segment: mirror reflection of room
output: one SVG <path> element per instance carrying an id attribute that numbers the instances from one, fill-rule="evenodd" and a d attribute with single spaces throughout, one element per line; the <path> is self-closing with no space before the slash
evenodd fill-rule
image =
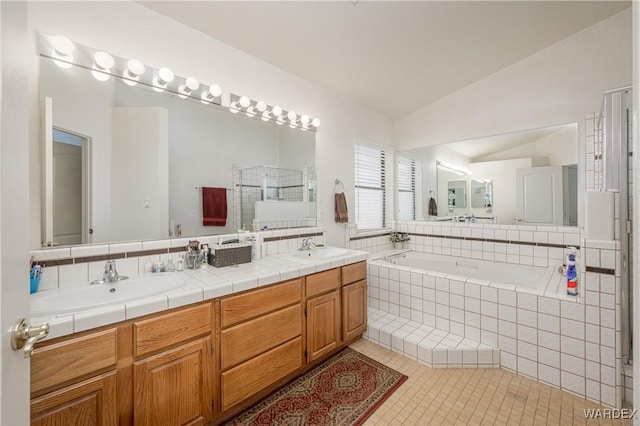
<path id="1" fill-rule="evenodd" d="M 427 189 L 422 195 L 423 205 L 422 217 L 427 220 L 468 221 L 482 223 L 551 225 L 556 226 L 577 226 L 578 158 L 578 148 L 577 123 L 562 125 L 413 149 L 407 152 L 421 160 L 422 176 L 422 187 Z M 427 188 L 436 188 L 437 216 L 429 215 L 428 202 L 431 196 Z"/>
<path id="2" fill-rule="evenodd" d="M 42 193 L 47 202 L 43 203 L 41 239 L 43 246 L 140 240 L 232 233 L 239 229 L 254 230 L 316 226 L 315 133 L 231 113 L 228 109 L 189 98 L 184 99 L 166 91 L 159 93 L 141 84 L 133 86 L 116 77 L 99 82 L 90 71 L 76 66 L 61 67 L 49 58 L 40 57 L 40 96 L 48 133 L 75 135 L 83 140 L 76 142 L 76 155 L 60 154 L 60 148 L 75 149 L 69 144 L 53 143 L 54 157 L 40 165 L 43 174 Z M 205 226 L 202 193 L 204 187 L 226 188 L 226 214 L 219 226 Z M 256 184 L 257 193 L 242 185 L 241 169 L 271 170 L 270 177 Z M 64 167 L 72 158 L 78 160 Z"/>

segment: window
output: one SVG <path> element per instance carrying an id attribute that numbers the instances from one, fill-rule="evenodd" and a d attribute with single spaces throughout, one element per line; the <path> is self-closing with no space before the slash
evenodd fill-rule
<path id="1" fill-rule="evenodd" d="M 382 229 L 386 227 L 388 220 L 387 207 L 389 199 L 387 195 L 387 186 L 392 184 L 387 180 L 390 175 L 389 167 L 392 161 L 391 154 L 382 149 L 369 146 L 356 144 L 355 149 L 355 222 L 358 230 L 371 230 Z"/>
<path id="2" fill-rule="evenodd" d="M 398 181 L 398 220 L 416 220 L 416 161 L 412 158 L 404 156 L 400 156 L 398 160 L 398 173 L 397 177 Z"/>

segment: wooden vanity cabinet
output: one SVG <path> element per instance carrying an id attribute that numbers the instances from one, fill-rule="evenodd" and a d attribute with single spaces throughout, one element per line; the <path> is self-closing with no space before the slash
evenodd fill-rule
<path id="1" fill-rule="evenodd" d="M 311 362 L 320 359 L 337 348 L 361 335 L 366 327 L 366 261 L 317 273 L 306 277 L 307 303 L 307 361 Z"/>
<path id="2" fill-rule="evenodd" d="M 118 408 L 116 393 L 116 370 L 118 358 L 117 347 L 117 328 L 115 327 L 91 333 L 86 333 L 60 341 L 42 345 L 34 350 L 31 360 L 31 424 L 36 425 L 62 424 L 67 425 L 82 425 L 86 424 L 105 425 L 116 425 Z"/>
<path id="3" fill-rule="evenodd" d="M 136 360 L 133 364 L 133 416 L 135 425 L 150 426 L 163 424 L 172 425 L 205 425 L 214 418 L 215 406 L 215 396 L 213 390 L 216 376 L 213 359 L 212 329 L 213 317 L 212 303 L 208 302 L 151 318 L 133 322 L 133 352 Z"/>
<path id="4" fill-rule="evenodd" d="M 366 262 L 359 262 L 253 290 L 72 335 L 37 344 L 31 362 L 31 417 L 33 425 L 63 424 L 68 425 L 201 425 L 221 422 L 242 410 L 360 336 L 366 327 Z"/>
<path id="5" fill-rule="evenodd" d="M 367 323 L 367 294 L 366 271 L 366 262 L 361 262 L 354 264 L 342 267 L 342 335 L 343 341 L 348 342 L 359 336 L 365 331 Z"/>
<path id="6" fill-rule="evenodd" d="M 220 378 L 222 411 L 226 411 L 243 403 L 301 368 L 304 364 L 303 350 L 302 279 L 298 278 L 268 287 L 222 298 L 220 302 L 220 357 L 221 373 Z"/>

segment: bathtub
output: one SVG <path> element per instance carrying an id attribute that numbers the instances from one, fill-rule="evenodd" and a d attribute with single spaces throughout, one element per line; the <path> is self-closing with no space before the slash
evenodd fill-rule
<path id="1" fill-rule="evenodd" d="M 501 288 L 540 294 L 547 293 L 547 289 L 552 293 L 558 293 L 558 286 L 561 276 L 557 266 L 541 267 L 495 262 L 411 251 L 386 256 L 378 260 L 387 265 L 396 265 L 413 269 L 418 269 L 436 276 L 440 276 L 459 281 L 469 281 Z"/>

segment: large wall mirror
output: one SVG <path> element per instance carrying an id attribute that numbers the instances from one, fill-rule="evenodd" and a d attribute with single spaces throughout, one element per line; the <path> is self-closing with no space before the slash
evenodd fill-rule
<path id="1" fill-rule="evenodd" d="M 167 91 L 159 93 L 142 84 L 131 86 L 116 77 L 99 82 L 89 69 L 77 66 L 60 67 L 51 59 L 40 56 L 40 100 L 42 107 L 43 153 L 41 162 L 30 166 L 41 168 L 45 177 L 41 185 L 43 195 L 42 240 L 44 246 L 156 239 L 230 233 L 242 228 L 250 230 L 316 226 L 315 133 L 248 117 L 243 113 L 232 114 L 228 109 L 189 98 L 183 99 Z M 226 192 L 227 213 L 224 221 L 217 221 L 215 226 L 203 226 L 203 187 L 213 187 Z"/>
<path id="2" fill-rule="evenodd" d="M 422 168 L 422 199 L 427 200 L 434 195 L 438 206 L 436 215 L 429 214 L 427 201 L 423 202 L 422 218 L 426 220 L 470 220 L 487 223 L 510 224 L 531 224 L 557 226 L 577 226 L 578 220 L 577 206 L 578 182 L 578 123 L 562 125 L 413 149 L 405 152 L 420 161 Z"/>

